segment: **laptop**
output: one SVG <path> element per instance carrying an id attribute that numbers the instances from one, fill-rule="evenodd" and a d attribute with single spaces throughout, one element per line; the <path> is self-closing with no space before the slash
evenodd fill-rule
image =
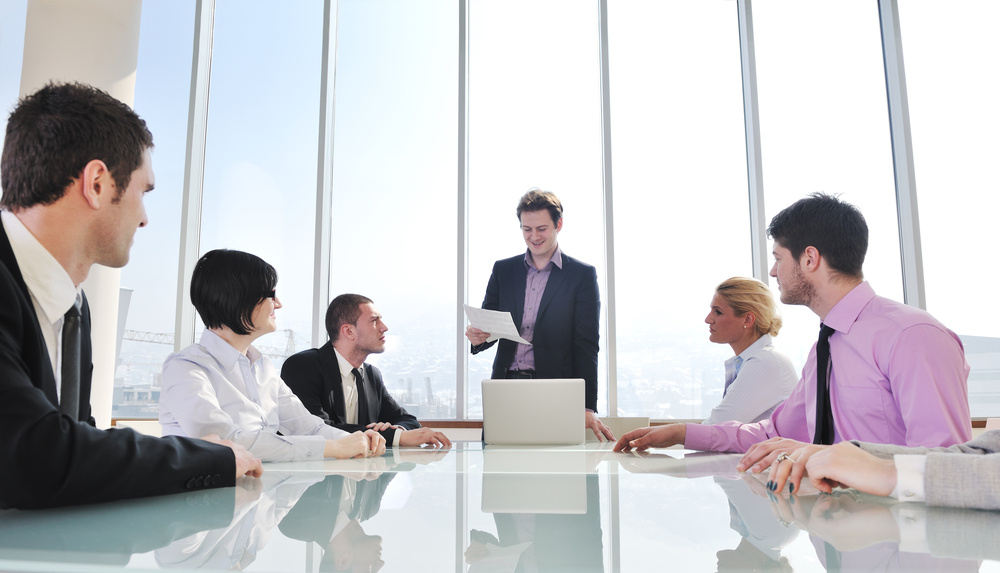
<path id="1" fill-rule="evenodd" d="M 585 388 L 583 379 L 511 379 L 495 380 L 489 379 L 482 382 L 484 440 L 487 445 L 572 445 L 585 443 Z"/>

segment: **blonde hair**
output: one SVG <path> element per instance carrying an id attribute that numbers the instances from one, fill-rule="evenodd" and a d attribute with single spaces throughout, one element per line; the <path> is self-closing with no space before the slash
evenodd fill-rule
<path id="1" fill-rule="evenodd" d="M 768 334 L 776 337 L 782 325 L 782 322 L 774 298 L 766 285 L 757 279 L 741 277 L 732 277 L 719 284 L 716 291 L 733 310 L 737 316 L 742 316 L 751 311 L 755 316 L 754 329 L 758 337 Z"/>

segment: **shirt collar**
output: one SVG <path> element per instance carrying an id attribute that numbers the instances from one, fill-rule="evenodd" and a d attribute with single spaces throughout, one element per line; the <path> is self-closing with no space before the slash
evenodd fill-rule
<path id="1" fill-rule="evenodd" d="M 748 360 L 756 355 L 764 348 L 772 345 L 772 338 L 770 334 L 764 334 L 757 340 L 744 350 L 739 356 L 744 361 Z"/>
<path id="2" fill-rule="evenodd" d="M 252 345 L 248 349 L 246 357 L 235 348 L 222 338 L 210 330 L 206 328 L 203 332 L 199 342 L 202 347 L 222 365 L 224 369 L 229 370 L 233 369 L 239 360 L 243 358 L 247 360 L 252 364 L 256 363 L 262 359 L 262 353 Z"/>
<path id="3" fill-rule="evenodd" d="M 338 361 L 341 377 L 350 380 L 354 380 L 353 373 L 353 365 L 343 357 L 334 346 L 334 351 Z M 362 364 L 360 368 L 364 368 L 364 364 Z"/>
<path id="4" fill-rule="evenodd" d="M 549 262 L 553 264 L 561 270 L 563 266 L 563 264 L 561 248 L 558 243 Z M 528 269 L 534 268 L 532 264 L 531 252 L 529 248 L 525 254 L 524 260 L 525 264 Z M 541 271 L 546 269 L 537 269 Z"/>
<path id="5" fill-rule="evenodd" d="M 76 286 L 64 268 L 34 236 L 13 213 L 3 211 L 0 215 L 18 266 L 30 293 L 45 315 L 44 319 L 51 324 L 58 322 L 69 309 L 81 299 L 81 289 Z"/>
<path id="6" fill-rule="evenodd" d="M 837 331 L 845 334 L 849 333 L 852 326 L 856 321 L 861 312 L 875 296 L 875 292 L 867 281 L 863 281 L 843 297 L 828 313 L 823 323 Z"/>

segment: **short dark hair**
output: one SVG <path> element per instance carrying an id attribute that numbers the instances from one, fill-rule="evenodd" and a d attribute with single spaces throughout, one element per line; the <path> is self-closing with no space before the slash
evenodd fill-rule
<path id="1" fill-rule="evenodd" d="M 3 192 L 0 207 L 13 211 L 39 205 L 49 205 L 59 200 L 73 180 L 79 177 L 87 163 L 95 159 L 103 161 L 108 168 L 117 188 L 113 202 L 118 202 L 128 186 L 132 173 L 142 165 L 145 150 L 153 147 L 152 135 L 143 120 L 128 106 L 101 90 L 82 83 L 50 83 L 33 94 L 22 98 L 9 116 L 0 166 Z"/>
<path id="2" fill-rule="evenodd" d="M 347 293 L 349 294 L 342 294 L 333 299 L 328 307 L 326 314 L 325 321 L 326 328 L 331 342 L 335 342 L 339 337 L 340 327 L 345 324 L 356 324 L 361 314 L 360 305 L 374 302 L 370 299 L 362 295 Z"/>
<path id="3" fill-rule="evenodd" d="M 773 217 L 767 230 L 768 235 L 798 259 L 807 246 L 815 247 L 834 271 L 849 277 L 863 278 L 862 268 L 868 246 L 868 227 L 862 214 L 855 206 L 841 200 L 836 196 L 817 192 L 792 204 Z"/>
<path id="4" fill-rule="evenodd" d="M 238 335 L 249 335 L 254 329 L 252 317 L 257 305 L 272 294 L 277 282 L 277 274 L 275 268 L 255 255 L 237 250 L 217 249 L 208 252 L 199 259 L 193 272 L 190 289 L 191 300 L 207 328 L 220 328 L 225 325 Z"/>
<path id="5" fill-rule="evenodd" d="M 561 202 L 554 193 L 542 190 L 538 188 L 531 188 L 521 198 L 516 209 L 516 214 L 519 221 L 523 212 L 536 212 L 544 209 L 548 211 L 551 217 L 553 224 L 558 225 L 559 221 L 562 217 L 563 209 Z"/>

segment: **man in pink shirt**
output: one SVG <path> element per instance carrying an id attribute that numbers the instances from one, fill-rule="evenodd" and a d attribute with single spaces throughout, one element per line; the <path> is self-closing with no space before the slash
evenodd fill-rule
<path id="1" fill-rule="evenodd" d="M 868 246 L 868 227 L 857 208 L 827 194 L 812 194 L 776 214 L 767 230 L 774 243 L 771 276 L 777 279 L 783 303 L 806 305 L 818 316 L 829 333 L 829 364 L 825 387 L 830 389 L 826 419 L 832 421 L 831 433 L 822 439 L 817 427 L 817 346 L 813 346 L 795 390 L 766 420 L 751 424 L 728 422 L 716 425 L 674 424 L 645 428 L 624 434 L 615 446 L 616 451 L 683 444 L 688 449 L 746 452 L 737 469 L 762 471 L 780 454 L 791 452 L 806 443 L 830 443 L 851 440 L 911 446 L 947 446 L 968 441 L 972 434 L 967 392 L 968 367 L 960 339 L 925 311 L 877 296 L 863 277 L 862 265 Z"/>

